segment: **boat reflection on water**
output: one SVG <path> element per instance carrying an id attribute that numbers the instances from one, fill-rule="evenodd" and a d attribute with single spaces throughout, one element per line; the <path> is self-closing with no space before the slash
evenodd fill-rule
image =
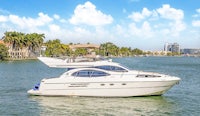
<path id="1" fill-rule="evenodd" d="M 40 115 L 134 115 L 172 115 L 176 112 L 177 106 L 173 100 L 167 97 L 163 96 L 142 97 L 119 98 L 103 98 L 83 97 L 45 97 L 29 96 L 30 100 L 37 103 L 40 108 Z"/>

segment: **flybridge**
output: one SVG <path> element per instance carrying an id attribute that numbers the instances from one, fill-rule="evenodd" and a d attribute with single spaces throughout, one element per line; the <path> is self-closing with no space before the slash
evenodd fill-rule
<path id="1" fill-rule="evenodd" d="M 102 64 L 113 63 L 111 59 L 107 60 L 104 59 L 100 57 L 82 57 L 72 58 L 68 57 L 70 58 L 64 58 L 66 59 L 61 58 L 45 57 L 38 57 L 39 60 L 45 64 L 50 67 L 59 68 L 76 68 L 91 67 L 95 66 L 97 64 Z"/>

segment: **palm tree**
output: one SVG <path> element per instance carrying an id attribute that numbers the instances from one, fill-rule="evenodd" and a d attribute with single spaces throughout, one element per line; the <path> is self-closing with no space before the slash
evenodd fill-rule
<path id="1" fill-rule="evenodd" d="M 15 32 L 5 32 L 3 38 L 2 38 L 4 42 L 12 45 L 12 49 L 14 46 L 14 42 L 13 33 Z"/>
<path id="2" fill-rule="evenodd" d="M 8 56 L 8 49 L 5 45 L 0 43 L 0 61 L 3 60 L 5 60 Z"/>
<path id="3" fill-rule="evenodd" d="M 28 50 L 31 50 L 32 39 L 31 38 L 31 34 L 26 34 L 24 38 L 24 44 L 27 48 L 28 46 Z"/>
<path id="4" fill-rule="evenodd" d="M 18 32 L 12 31 L 14 32 L 5 32 L 3 38 L 1 39 L 3 39 L 5 43 L 7 43 L 11 44 L 13 49 L 16 49 L 21 48 L 21 49 L 25 46 L 23 45 L 24 43 L 24 33 Z"/>
<path id="5" fill-rule="evenodd" d="M 45 44 L 47 47 L 45 53 L 46 56 L 62 56 L 71 55 L 72 53 L 72 52 L 68 45 L 62 44 L 59 39 L 54 39 L 56 40 L 48 40 Z"/>
<path id="6" fill-rule="evenodd" d="M 25 46 L 29 47 L 28 48 L 29 54 L 30 56 L 30 52 L 39 52 L 43 43 L 43 39 L 45 38 L 44 34 L 41 34 L 34 33 L 30 34 L 26 34 L 24 39 L 25 43 Z"/>
<path id="7" fill-rule="evenodd" d="M 30 51 L 36 52 L 34 51 L 38 50 L 39 51 L 41 46 L 43 43 L 43 39 L 45 38 L 44 34 L 39 34 L 35 33 L 29 34 L 25 34 L 20 32 L 16 32 L 14 31 L 12 32 L 5 32 L 3 38 L 1 39 L 3 39 L 5 43 L 9 43 L 11 46 L 11 50 L 14 51 L 12 50 L 16 51 L 21 50 L 21 52 L 23 48 L 28 47 L 28 52 L 30 57 Z"/>
<path id="8" fill-rule="evenodd" d="M 3 37 L 2 38 L 5 43 L 10 43 L 8 44 L 12 43 L 12 39 L 10 35 L 12 35 L 10 33 L 12 32 L 5 32 Z"/>
<path id="9" fill-rule="evenodd" d="M 118 47 L 114 44 L 110 42 L 108 42 L 106 43 L 100 45 L 101 54 L 103 49 L 103 53 L 104 57 L 106 55 L 107 56 L 114 55 L 112 56 L 117 56 L 119 51 L 119 47 Z"/>
<path id="10" fill-rule="evenodd" d="M 18 43 L 17 43 L 21 50 L 24 46 L 25 48 L 25 34 L 23 33 L 18 33 L 17 36 Z"/>
<path id="11" fill-rule="evenodd" d="M 45 38 L 44 34 L 40 34 L 34 33 L 32 34 L 31 35 L 33 40 L 32 41 L 32 46 L 34 51 L 38 48 L 39 50 L 40 48 L 43 43 L 44 38 Z"/>
<path id="12" fill-rule="evenodd" d="M 126 47 L 122 47 L 120 50 L 122 56 L 129 56 L 130 54 L 130 49 Z"/>

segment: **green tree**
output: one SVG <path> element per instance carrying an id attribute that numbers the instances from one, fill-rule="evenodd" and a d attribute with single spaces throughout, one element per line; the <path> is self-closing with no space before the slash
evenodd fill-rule
<path id="1" fill-rule="evenodd" d="M 34 50 L 40 49 L 40 48 L 42 45 L 45 37 L 44 34 L 30 33 L 32 34 L 26 34 L 25 39 L 25 46 L 28 46 L 29 48 L 29 50 L 36 51 Z"/>
<path id="2" fill-rule="evenodd" d="M 54 39 L 56 40 L 48 40 L 45 44 L 47 47 L 45 53 L 46 56 L 57 56 L 55 57 L 69 55 L 71 53 L 70 49 L 68 45 L 61 44 L 60 40 L 58 39 Z"/>
<path id="3" fill-rule="evenodd" d="M 121 55 L 124 56 L 129 56 L 131 51 L 130 52 L 130 48 L 124 47 L 123 46 L 120 50 Z"/>
<path id="4" fill-rule="evenodd" d="M 143 51 L 137 48 L 136 48 L 132 50 L 132 54 L 137 55 L 142 55 L 143 53 Z"/>
<path id="5" fill-rule="evenodd" d="M 118 56 L 119 54 L 119 47 L 118 47 L 114 44 L 110 42 L 106 42 L 108 43 L 101 44 L 100 47 L 100 55 L 107 56 Z"/>
<path id="6" fill-rule="evenodd" d="M 61 52 L 63 56 L 68 55 L 66 56 L 71 56 L 72 52 L 72 51 L 69 47 L 69 45 L 61 44 Z"/>
<path id="7" fill-rule="evenodd" d="M 169 52 L 168 51 L 167 56 L 172 56 L 172 54 L 173 53 Z"/>
<path id="8" fill-rule="evenodd" d="M 3 38 L 1 39 L 3 39 L 5 43 L 9 43 L 10 44 L 12 49 L 15 50 L 20 48 L 21 50 L 24 47 L 28 47 L 29 49 L 30 50 L 35 51 L 36 49 L 40 49 L 40 48 L 43 43 L 44 38 L 45 38 L 44 34 L 40 34 L 34 33 L 30 34 L 26 34 L 19 32 L 14 31 L 12 32 L 5 32 Z"/>
<path id="9" fill-rule="evenodd" d="M 8 56 L 8 49 L 4 44 L 0 44 L 0 60 L 5 60 Z"/>
<path id="10" fill-rule="evenodd" d="M 40 49 L 40 48 L 43 43 L 44 38 L 45 38 L 44 34 L 31 33 L 33 34 L 31 34 L 32 42 L 32 49 L 35 50 L 38 48 Z"/>
<path id="11" fill-rule="evenodd" d="M 5 43 L 7 43 L 11 44 L 13 49 L 17 49 L 19 46 L 19 41 L 20 43 L 19 37 L 18 39 L 19 33 L 14 31 L 12 32 L 5 32 L 3 38 L 1 39 L 3 39 Z"/>
<path id="12" fill-rule="evenodd" d="M 83 48 L 79 48 L 77 49 L 76 49 L 74 53 L 76 57 L 77 56 L 82 56 L 87 54 L 87 50 Z"/>

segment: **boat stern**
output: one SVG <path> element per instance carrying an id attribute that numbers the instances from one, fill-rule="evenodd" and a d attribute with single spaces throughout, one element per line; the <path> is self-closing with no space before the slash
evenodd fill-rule
<path id="1" fill-rule="evenodd" d="M 39 83 L 35 85 L 33 89 L 28 90 L 27 93 L 30 95 L 37 95 L 35 96 L 40 95 L 41 95 L 41 92 L 39 91 L 40 85 L 40 83 Z"/>
<path id="2" fill-rule="evenodd" d="M 31 89 L 26 92 L 30 95 L 37 96 L 41 95 L 40 91 L 38 90 Z"/>

